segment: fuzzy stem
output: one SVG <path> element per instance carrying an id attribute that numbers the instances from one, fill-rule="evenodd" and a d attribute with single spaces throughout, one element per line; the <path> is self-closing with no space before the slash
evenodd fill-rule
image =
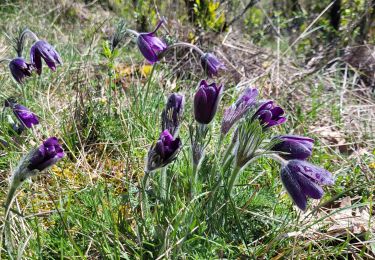
<path id="1" fill-rule="evenodd" d="M 25 35 L 29 35 L 34 41 L 38 41 L 39 39 L 35 33 L 28 29 L 26 29 L 22 32 L 21 37 L 23 37 Z"/>
<path id="2" fill-rule="evenodd" d="M 5 209 L 4 224 L 1 235 L 0 244 L 1 247 L 3 244 L 3 236 L 5 239 L 5 245 L 7 249 L 7 251 L 13 252 L 13 247 L 11 235 L 11 228 L 9 216 L 9 212 L 13 201 L 14 200 L 16 191 L 18 187 L 15 186 L 11 186 L 7 196 L 6 202 L 4 206 Z"/>
<path id="3" fill-rule="evenodd" d="M 147 194 L 146 190 L 149 183 L 149 173 L 147 172 L 145 172 L 145 176 L 144 174 L 142 181 L 142 185 L 141 190 L 142 188 L 141 205 L 143 206 L 143 210 L 146 215 L 148 215 L 149 210 L 149 206 Z M 147 219 L 147 216 L 144 216 L 145 219 Z"/>
<path id="4" fill-rule="evenodd" d="M 149 77 L 147 83 L 146 87 L 146 91 L 144 99 L 144 101 L 147 101 L 147 97 L 148 97 L 149 90 L 151 83 L 152 77 L 153 77 L 156 65 L 155 63 L 152 67 L 152 69 Z"/>
<path id="5" fill-rule="evenodd" d="M 264 156 L 268 157 L 280 163 L 282 165 L 280 166 L 285 166 L 288 162 L 288 161 L 284 159 L 280 156 L 278 154 L 272 153 L 270 154 L 265 154 Z"/>
<path id="6" fill-rule="evenodd" d="M 199 53 L 199 55 L 203 56 L 205 53 L 199 48 L 195 45 L 189 43 L 183 42 L 178 42 L 171 45 L 166 49 L 162 52 L 158 54 L 158 60 L 162 59 L 169 51 L 176 47 L 187 47 L 194 50 Z"/>
<path id="7" fill-rule="evenodd" d="M 198 174 L 199 168 L 197 164 L 193 162 L 192 172 L 191 176 L 190 185 L 190 198 L 193 199 L 196 193 L 196 189 L 198 178 Z"/>
<path id="8" fill-rule="evenodd" d="M 234 186 L 237 181 L 238 177 L 240 173 L 241 171 L 242 173 L 242 167 L 238 166 L 236 166 L 233 170 L 230 177 L 228 185 L 228 194 L 231 195 L 232 193 L 233 188 Z"/>
<path id="9" fill-rule="evenodd" d="M 227 149 L 226 150 L 226 151 L 223 158 L 223 162 L 226 163 L 231 154 L 232 151 L 235 144 L 233 143 L 235 142 L 231 142 Z"/>
<path id="10" fill-rule="evenodd" d="M 6 62 L 10 62 L 13 60 L 6 58 L 2 59 L 0 59 L 0 63 L 4 62 L 8 61 Z"/>
<path id="11" fill-rule="evenodd" d="M 167 171 L 167 167 L 162 167 L 160 171 L 160 182 L 159 186 L 160 190 L 160 194 L 161 200 L 166 201 L 167 201 Z"/>
<path id="12" fill-rule="evenodd" d="M 137 37 L 141 34 L 136 31 L 130 29 L 126 29 L 127 32 L 134 35 L 135 36 Z"/>
<path id="13" fill-rule="evenodd" d="M 169 46 L 168 45 L 168 49 L 171 49 L 177 47 L 187 47 L 196 51 L 201 55 L 202 55 L 206 54 L 199 48 L 195 45 L 189 43 L 183 42 L 178 42 L 173 44 Z"/>

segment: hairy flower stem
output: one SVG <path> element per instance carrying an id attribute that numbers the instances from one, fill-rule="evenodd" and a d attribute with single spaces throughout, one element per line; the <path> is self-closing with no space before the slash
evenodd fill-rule
<path id="1" fill-rule="evenodd" d="M 156 62 L 152 67 L 152 69 L 147 82 L 146 88 L 146 92 L 144 98 L 144 102 L 147 102 L 148 95 L 151 83 L 154 73 L 156 65 Z"/>
<path id="2" fill-rule="evenodd" d="M 242 171 L 242 167 L 238 166 L 236 166 L 233 170 L 230 177 L 228 184 L 228 194 L 231 195 L 232 193 L 233 188 L 235 184 L 237 181 L 239 175 Z"/>
<path id="3" fill-rule="evenodd" d="M 0 59 L 0 63 L 6 62 L 10 62 L 13 60 L 6 58 L 2 59 Z"/>
<path id="4" fill-rule="evenodd" d="M 173 48 L 180 47 L 186 47 L 194 50 L 201 56 L 205 54 L 202 50 L 195 45 L 189 43 L 183 42 L 178 42 L 173 44 L 169 46 L 168 47 L 168 48 L 159 54 L 158 57 L 159 60 L 163 58 L 169 51 L 173 50 Z"/>
<path id="5" fill-rule="evenodd" d="M 199 165 L 198 165 L 193 162 L 192 174 L 191 185 L 191 199 L 193 199 L 196 194 L 197 190 L 198 176 L 199 169 Z"/>
<path id="6" fill-rule="evenodd" d="M 140 202 L 143 208 L 143 214 L 144 219 L 148 219 L 147 218 L 149 211 L 149 206 L 147 194 L 146 190 L 148 186 L 149 182 L 149 174 L 150 173 L 146 172 L 145 173 L 142 180 L 142 188 L 141 186 L 142 193 L 141 200 Z"/>
<path id="7" fill-rule="evenodd" d="M 140 36 L 138 35 L 140 34 L 136 31 L 130 29 L 126 29 L 127 32 L 134 35 L 136 37 Z"/>
<path id="8" fill-rule="evenodd" d="M 11 186 L 9 192 L 8 192 L 6 201 L 4 205 L 5 210 L 4 219 L 4 223 L 3 228 L 1 234 L 0 242 L 0 246 L 4 245 L 3 244 L 3 238 L 5 238 L 5 245 L 10 256 L 11 255 L 12 255 L 13 250 L 13 246 L 11 234 L 11 227 L 10 222 L 9 213 L 13 200 L 14 200 L 16 191 L 18 187 L 14 186 Z"/>
<path id="9" fill-rule="evenodd" d="M 269 154 L 266 154 L 265 156 L 270 158 L 280 163 L 282 165 L 280 166 L 285 166 L 288 162 L 288 161 L 284 159 L 277 154 L 273 153 Z"/>
<path id="10" fill-rule="evenodd" d="M 167 167 L 162 167 L 160 171 L 160 182 L 159 186 L 160 190 L 160 196 L 162 201 L 166 202 L 168 197 L 168 195 L 167 188 L 168 190 L 167 183 Z"/>
<path id="11" fill-rule="evenodd" d="M 27 36 L 25 35 L 29 35 L 34 41 L 38 41 L 39 39 L 35 33 L 28 29 L 26 29 L 22 32 L 21 37 Z"/>

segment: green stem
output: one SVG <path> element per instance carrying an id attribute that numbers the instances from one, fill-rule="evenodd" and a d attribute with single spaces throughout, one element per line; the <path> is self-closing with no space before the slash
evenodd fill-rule
<path id="1" fill-rule="evenodd" d="M 148 214 L 149 210 L 149 206 L 147 194 L 146 190 L 148 186 L 149 182 L 149 173 L 147 172 L 146 171 L 142 181 L 142 185 L 141 190 L 142 188 L 141 204 L 146 215 Z M 144 218 L 147 219 L 147 217 Z"/>
<path id="2" fill-rule="evenodd" d="M 199 165 L 198 165 L 193 162 L 192 176 L 191 181 L 191 199 L 193 199 L 196 194 L 197 189 L 196 188 L 198 180 Z"/>
<path id="3" fill-rule="evenodd" d="M 167 167 L 163 167 L 160 171 L 160 186 L 159 184 L 160 189 L 160 193 L 161 201 L 162 199 L 165 203 L 167 200 L 167 188 L 168 190 L 167 183 Z"/>
<path id="4" fill-rule="evenodd" d="M 25 86 L 22 84 L 20 84 L 21 89 L 24 100 L 24 105 L 27 106 L 27 97 L 25 89 Z"/>
<path id="5" fill-rule="evenodd" d="M 147 83 L 146 87 L 146 91 L 144 101 L 147 101 L 149 91 L 151 83 L 152 77 L 153 77 L 156 65 L 156 62 L 152 67 L 152 69 L 149 77 Z"/>
<path id="6" fill-rule="evenodd" d="M 195 45 L 189 43 L 183 42 L 178 42 L 168 46 L 168 48 L 159 54 L 158 57 L 159 61 L 162 58 L 170 51 L 174 48 L 177 47 L 184 47 L 195 50 L 199 55 L 203 56 L 205 53 L 199 48 Z"/>
<path id="7" fill-rule="evenodd" d="M 5 246 L 10 256 L 12 256 L 13 252 L 13 246 L 11 234 L 11 228 L 9 216 L 9 212 L 17 189 L 19 187 L 11 186 L 7 196 L 6 202 L 4 206 L 5 210 L 4 224 L 3 229 L 1 234 L 0 245 L 1 247 L 3 244 L 3 236 L 5 239 Z"/>
<path id="8" fill-rule="evenodd" d="M 227 149 L 226 150 L 226 151 L 223 158 L 223 162 L 226 163 L 228 160 L 230 156 L 234 146 L 234 142 L 231 142 Z"/>
<path id="9" fill-rule="evenodd" d="M 237 181 L 239 175 L 242 170 L 242 167 L 236 166 L 233 170 L 230 177 L 228 185 L 228 194 L 231 195 L 232 193 L 233 188 L 235 184 Z"/>

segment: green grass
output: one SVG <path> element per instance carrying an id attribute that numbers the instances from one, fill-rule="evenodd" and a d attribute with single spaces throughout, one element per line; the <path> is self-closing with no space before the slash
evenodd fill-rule
<path id="1" fill-rule="evenodd" d="M 192 100 L 199 76 L 177 78 L 169 64 L 158 64 L 151 80 L 147 99 L 145 95 L 148 78 L 136 72 L 125 77 L 126 87 L 116 84 L 111 92 L 110 112 L 108 112 L 108 61 L 101 55 L 103 42 L 109 37 L 102 32 L 115 25 L 116 15 L 112 21 L 94 15 L 89 21 L 74 20 L 67 24 L 63 23 L 72 13 L 63 13 L 57 21 L 55 12 L 46 13 L 34 1 L 26 11 L 20 4 L 0 6 L 1 29 L 8 32 L 26 25 L 55 46 L 65 63 L 54 73 L 44 66 L 42 75 L 30 78 L 24 86 L 27 106 L 41 118 L 41 124 L 32 131 L 27 131 L 13 141 L 5 123 L 0 126 L 1 138 L 13 145 L 1 151 L 0 161 L 1 185 L 1 198 L 5 198 L 8 187 L 8 178 L 23 154 L 49 136 L 57 135 L 61 140 L 68 155 L 48 172 L 23 185 L 12 208 L 23 216 L 12 214 L 12 232 L 20 257 L 27 259 L 72 259 L 76 258 L 99 259 L 152 259 L 165 257 L 172 259 L 263 258 L 268 259 L 273 257 L 318 259 L 325 258 L 367 258 L 374 254 L 374 241 L 373 196 L 375 184 L 374 173 L 374 145 L 373 126 L 359 125 L 360 133 L 347 128 L 348 117 L 339 102 L 344 90 L 356 92 L 352 74 L 344 85 L 342 73 L 321 71 L 303 81 L 280 90 L 277 97 L 267 96 L 266 75 L 256 83 L 265 98 L 274 98 L 287 110 L 288 123 L 271 131 L 276 134 L 293 132 L 310 136 L 316 140 L 312 162 L 331 171 L 336 178 L 335 185 L 326 189 L 326 194 L 320 202 L 334 216 L 342 211 L 335 202 L 348 196 L 354 199 L 350 208 L 366 209 L 373 218 L 368 221 L 367 232 L 358 235 L 347 232 L 337 237 L 329 235 L 328 216 L 322 217 L 322 208 L 309 201 L 309 216 L 305 216 L 295 208 L 282 186 L 279 176 L 280 167 L 277 163 L 263 158 L 257 160 L 242 173 L 231 200 L 226 200 L 222 195 L 214 205 L 204 203 L 214 184 L 218 169 L 216 159 L 225 151 L 215 152 L 223 109 L 233 102 L 239 93 L 232 82 L 228 83 L 216 117 L 210 128 L 211 144 L 207 147 L 206 156 L 200 172 L 200 192 L 194 200 L 189 200 L 191 167 L 188 127 L 193 121 Z M 160 115 L 168 94 L 175 91 L 183 92 L 186 97 L 185 117 L 180 132 L 183 148 L 178 157 L 167 169 L 169 201 L 165 204 L 159 197 L 159 172 L 152 173 L 148 195 L 151 211 L 146 217 L 140 208 L 139 197 L 144 169 L 144 159 L 150 146 L 160 135 Z M 21 89 L 11 78 L 6 65 L 0 68 L 1 100 L 14 95 L 20 102 L 24 99 Z M 140 67 L 144 60 L 132 42 L 122 48 L 115 62 Z M 348 147 L 342 153 L 336 143 L 314 129 L 328 126 L 343 135 Z M 361 101 L 350 97 L 344 105 L 362 105 Z M 95 4 L 88 12 L 105 12 Z M 0 57 L 12 56 L 10 47 L 6 52 L 0 52 Z M 10 258 L 3 246 L 0 257 Z M 308 229 L 319 222 L 323 223 L 322 227 Z M 327 88 L 327 77 L 334 89 Z M 225 146 L 231 141 L 228 136 L 224 141 Z M 0 42 L 9 47 L 2 36 Z M 219 188 L 220 195 L 225 193 Z"/>

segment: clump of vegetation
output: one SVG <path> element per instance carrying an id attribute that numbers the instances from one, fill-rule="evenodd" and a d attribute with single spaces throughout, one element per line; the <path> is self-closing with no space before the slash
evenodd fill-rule
<path id="1" fill-rule="evenodd" d="M 353 7 L 346 1 L 303 3 L 292 1 L 250 1 L 244 5 L 241 1 L 101 1 L 93 3 L 63 1 L 46 12 L 37 0 L 26 3 L 27 11 L 22 3 L 0 4 L 5 37 L 1 38 L 5 46 L 13 46 L 16 56 L 10 48 L 0 49 L 1 66 L 3 109 L 0 130 L 0 166 L 4 212 L 1 216 L 1 258 L 67 258 L 164 259 L 187 258 L 209 259 L 222 258 L 374 258 L 373 240 L 375 232 L 373 206 L 375 157 L 373 132 L 375 115 L 373 95 L 371 91 L 371 59 L 356 66 L 341 49 L 355 42 L 371 46 L 371 24 L 375 6 L 361 0 Z M 369 65 L 370 70 L 363 70 L 363 64 Z M 51 70 L 41 70 L 46 64 Z M 42 34 L 48 41 L 39 39 Z"/>

